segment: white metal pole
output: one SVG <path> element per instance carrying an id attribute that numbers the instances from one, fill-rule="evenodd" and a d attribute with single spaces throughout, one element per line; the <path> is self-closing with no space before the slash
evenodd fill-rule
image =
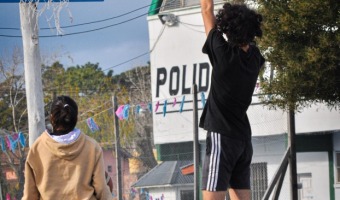
<path id="1" fill-rule="evenodd" d="M 41 73 L 41 60 L 39 48 L 38 23 L 36 5 L 35 3 L 19 3 L 20 8 L 20 12 L 21 28 L 23 44 L 24 60 L 25 80 L 25 84 L 27 103 L 27 107 L 29 127 L 29 145 L 31 146 L 33 143 L 45 129 L 45 124 L 44 107 L 42 86 Z"/>

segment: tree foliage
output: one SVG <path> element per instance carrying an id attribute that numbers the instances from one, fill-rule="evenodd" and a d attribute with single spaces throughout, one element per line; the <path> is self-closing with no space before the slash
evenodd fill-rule
<path id="1" fill-rule="evenodd" d="M 263 29 L 264 35 L 259 44 L 265 54 L 266 58 L 269 63 L 266 70 L 261 77 L 261 87 L 264 93 L 270 94 L 270 99 L 269 104 L 275 107 L 286 109 L 288 104 L 290 108 L 298 109 L 316 102 L 324 102 L 331 107 L 338 107 L 340 100 L 340 70 L 339 57 L 340 53 L 339 14 L 339 3 L 335 0 L 259 0 L 259 11 L 264 17 Z"/>
<path id="2" fill-rule="evenodd" d="M 77 127 L 81 129 L 84 133 L 94 138 L 105 148 L 110 148 L 114 147 L 115 141 L 115 136 L 113 119 L 115 114 L 113 108 L 112 96 L 116 94 L 119 106 L 128 103 L 132 106 L 131 107 L 128 120 L 120 120 L 120 135 L 123 151 L 128 152 L 143 163 L 145 172 L 153 168 L 157 163 L 154 156 L 153 151 L 154 146 L 152 140 L 152 113 L 148 110 L 147 105 L 151 100 L 150 65 L 136 68 L 118 75 L 113 75 L 113 71 L 106 72 L 100 68 L 98 63 L 87 63 L 83 65 L 73 66 L 66 68 L 58 61 L 50 65 L 42 65 L 42 77 L 45 107 L 47 125 L 49 120 L 49 116 L 50 104 L 57 95 L 67 95 L 73 98 L 77 102 L 79 109 L 79 113 Z M 27 129 L 27 118 L 23 71 L 20 60 L 18 55 L 13 56 L 13 60 L 8 64 L 4 59 L 0 59 L 1 74 L 0 79 L 0 109 L 1 115 L 0 122 L 1 127 L 10 131 L 26 131 L 22 129 Z M 26 152 L 24 148 L 19 148 L 17 152 L 6 151 L 3 155 L 5 155 L 7 165 L 10 166 L 19 178 L 19 185 L 14 192 L 18 198 L 21 198 L 21 193 L 23 185 L 23 164 L 26 156 Z M 101 129 L 95 132 L 91 132 L 86 122 L 91 116 Z M 135 113 L 136 104 L 144 104 L 140 114 Z"/>
<path id="3" fill-rule="evenodd" d="M 83 132 L 94 138 L 105 147 L 111 147 L 115 144 L 114 125 L 113 121 L 114 115 L 112 107 L 112 95 L 116 95 L 118 100 L 118 105 L 129 104 L 131 106 L 128 120 L 119 120 L 120 130 L 121 146 L 132 155 L 137 156 L 143 164 L 147 170 L 152 169 L 157 163 L 153 154 L 152 131 L 152 113 L 148 111 L 147 103 L 151 102 L 150 66 L 137 67 L 118 75 L 113 76 L 113 71 L 109 71 L 106 75 L 97 64 L 87 63 L 85 65 L 72 67 L 65 69 L 62 64 L 57 62 L 49 66 L 44 66 L 43 75 L 43 80 L 46 102 L 51 102 L 53 96 L 62 95 L 69 95 L 77 102 L 79 109 L 79 119 L 77 125 Z M 91 116 L 99 126 L 101 130 L 92 133 L 88 127 L 86 121 Z M 135 112 L 136 105 L 142 103 L 146 104 L 140 115 Z"/>
<path id="4" fill-rule="evenodd" d="M 26 98 L 24 84 L 24 75 L 22 67 L 23 61 L 22 55 L 19 48 L 14 48 L 12 52 L 7 55 L 2 55 L 0 59 L 0 117 L 0 127 L 3 129 L 10 130 L 18 132 L 21 131 L 26 130 L 28 126 L 27 122 L 26 103 Z"/>
<path id="5" fill-rule="evenodd" d="M 103 70 L 99 66 L 99 64 L 87 63 L 83 65 L 72 66 L 66 69 L 58 61 L 49 66 L 43 66 L 43 80 L 45 99 L 47 106 L 45 110 L 47 111 L 46 116 L 48 115 L 50 104 L 55 97 L 61 95 L 67 95 L 74 99 L 77 102 L 79 111 L 79 117 L 77 125 L 81 130 L 103 144 L 112 145 L 114 141 L 114 132 L 113 134 L 114 127 L 112 121 L 113 113 L 111 97 L 116 88 L 116 87 L 113 81 L 112 72 L 105 74 Z M 86 121 L 91 116 L 96 122 L 100 122 L 100 131 L 92 133 L 88 127 Z"/>
<path id="6" fill-rule="evenodd" d="M 21 52 L 19 48 L 13 48 L 12 52 L 6 55 L 2 54 L 0 58 L 0 127 L 0 136 L 3 141 L 10 136 L 12 137 L 14 132 L 25 132 L 28 126 L 27 119 L 26 98 L 24 86 L 24 79 L 22 66 L 23 60 Z M 9 146 L 4 145 L 1 149 L 4 156 L 1 156 L 1 166 L 0 171 L 2 172 L 0 178 L 2 179 L 0 183 L 7 183 L 7 184 L 2 184 L 2 196 L 7 193 L 10 193 L 17 198 L 21 198 L 24 184 L 24 165 L 26 157 L 26 148 L 19 145 L 18 144 L 15 150 L 10 150 Z M 10 170 L 7 169 L 11 169 L 15 174 L 18 179 L 17 185 L 9 184 L 5 181 L 5 177 L 1 176 Z"/>
<path id="7" fill-rule="evenodd" d="M 134 131 L 132 136 L 132 140 L 131 144 L 134 150 L 133 155 L 137 155 L 137 157 L 143 164 L 146 170 L 146 171 L 150 170 L 158 164 L 153 153 L 154 144 L 153 143 L 153 126 L 152 111 L 150 112 L 147 107 L 147 104 L 151 102 L 151 78 L 150 65 L 142 67 L 137 67 L 133 69 L 121 74 L 121 78 L 119 82 L 122 82 L 123 80 L 129 89 L 129 100 L 132 105 L 138 105 L 141 107 L 140 114 L 136 114 L 133 123 Z M 143 171 L 139 176 L 144 174 Z"/>

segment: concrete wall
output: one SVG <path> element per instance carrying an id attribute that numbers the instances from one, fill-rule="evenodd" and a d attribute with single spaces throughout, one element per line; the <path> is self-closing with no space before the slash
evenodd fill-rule
<path id="1" fill-rule="evenodd" d="M 160 198 L 163 194 L 165 199 L 177 199 L 176 196 L 176 188 L 168 187 L 159 187 L 157 188 L 151 188 L 147 189 L 149 190 L 149 195 L 151 195 L 153 199 L 158 198 Z"/>
<path id="2" fill-rule="evenodd" d="M 329 171 L 329 167 L 328 152 L 308 152 L 304 153 L 297 153 L 297 170 L 298 176 L 301 175 L 301 180 L 297 182 L 301 182 L 304 184 L 304 188 L 299 190 L 300 200 L 315 199 L 330 199 L 330 188 Z M 253 138 L 253 142 L 254 154 L 252 163 L 263 162 L 267 162 L 268 182 L 269 184 L 278 169 L 286 149 L 285 141 L 284 136 L 276 135 L 278 136 L 271 136 L 265 137 Z M 290 188 L 289 169 L 288 167 L 281 192 L 280 199 L 285 200 L 290 198 Z M 310 175 L 311 180 L 306 180 L 307 178 L 302 177 L 305 175 Z M 306 184 L 310 184 L 310 188 L 306 188 Z M 340 191 L 336 190 L 337 195 L 339 198 L 339 192 Z"/>
<path id="3" fill-rule="evenodd" d="M 133 174 L 130 174 L 129 166 L 129 162 L 128 159 L 122 158 L 121 162 L 122 178 L 122 183 L 123 187 L 122 191 L 124 198 L 128 198 L 130 194 L 130 186 L 137 181 L 137 175 Z M 105 170 L 107 171 L 113 182 L 113 191 L 114 195 L 117 195 L 117 185 L 116 166 L 116 162 L 115 158 L 114 153 L 111 148 L 107 150 L 103 150 L 103 154 L 104 160 Z M 108 170 L 108 166 L 111 166 L 112 170 L 110 173 Z"/>

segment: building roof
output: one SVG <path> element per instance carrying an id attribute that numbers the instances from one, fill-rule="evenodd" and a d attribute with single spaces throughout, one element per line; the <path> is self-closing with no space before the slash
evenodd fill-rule
<path id="1" fill-rule="evenodd" d="M 192 184 L 194 183 L 194 176 L 193 174 L 189 175 L 183 175 L 181 172 L 181 167 L 192 163 L 192 160 L 187 160 L 185 161 L 165 161 L 155 167 L 150 171 L 139 179 L 137 182 L 132 185 L 132 187 L 139 188 L 146 188 L 158 186 L 169 186 L 173 185 Z"/>

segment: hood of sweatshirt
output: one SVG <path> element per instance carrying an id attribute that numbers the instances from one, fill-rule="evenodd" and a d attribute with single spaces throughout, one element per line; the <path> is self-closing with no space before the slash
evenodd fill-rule
<path id="1" fill-rule="evenodd" d="M 72 160 L 74 159 L 80 154 L 84 147 L 85 143 L 85 136 L 82 132 L 79 136 L 75 141 L 69 144 L 66 144 L 60 143 L 56 141 L 45 131 L 41 136 L 42 141 L 41 143 L 46 146 L 49 151 L 53 154 L 60 158 L 67 160 Z"/>

